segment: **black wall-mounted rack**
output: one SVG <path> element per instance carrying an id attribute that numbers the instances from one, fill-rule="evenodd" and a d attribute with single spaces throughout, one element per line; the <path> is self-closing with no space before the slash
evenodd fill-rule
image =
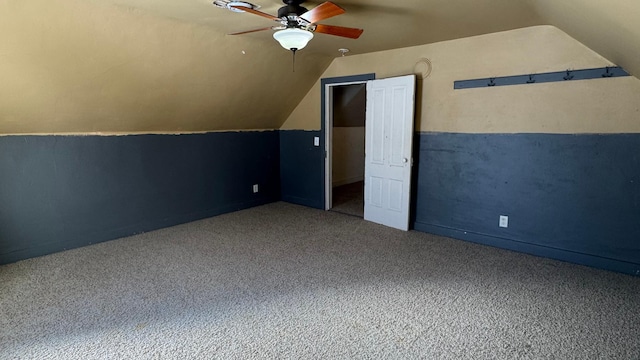
<path id="1" fill-rule="evenodd" d="M 569 81 L 629 76 L 631 75 L 620 67 L 606 67 L 602 68 L 575 70 L 570 70 L 555 72 L 522 75 L 466 80 L 454 81 L 454 89 L 466 89 L 488 87 L 500 86 L 519 85 L 541 83 Z"/>

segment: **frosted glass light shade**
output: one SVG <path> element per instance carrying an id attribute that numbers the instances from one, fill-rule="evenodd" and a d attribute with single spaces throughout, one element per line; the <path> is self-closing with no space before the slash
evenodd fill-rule
<path id="1" fill-rule="evenodd" d="M 293 28 L 290 28 L 278 31 L 273 34 L 274 39 L 278 41 L 282 47 L 288 50 L 294 49 L 299 50 L 303 49 L 313 37 L 313 33 L 305 30 Z"/>

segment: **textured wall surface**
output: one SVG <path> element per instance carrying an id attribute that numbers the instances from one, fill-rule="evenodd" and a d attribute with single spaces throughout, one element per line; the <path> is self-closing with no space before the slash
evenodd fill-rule
<path id="1" fill-rule="evenodd" d="M 282 200 L 293 203 L 317 208 L 324 209 L 324 141 L 319 131 L 292 131 L 280 131 L 280 171 Z M 314 146 L 314 137 L 320 137 L 320 146 Z"/>
<path id="2" fill-rule="evenodd" d="M 415 203 L 415 229 L 600 267 L 636 274 L 640 269 L 640 152 L 640 134 L 572 135 L 544 134 L 478 134 L 422 133 L 418 137 Z M 500 214 L 509 217 L 508 228 L 498 227 Z"/>
<path id="3" fill-rule="evenodd" d="M 278 200 L 280 196 L 278 131 L 264 132 L 238 132 L 172 136 L 166 135 L 112 136 L 18 136 L 0 137 L 0 263 L 4 263 L 156 229 Z M 252 191 L 252 184 L 259 184 L 260 191 L 255 195 Z"/>
<path id="4" fill-rule="evenodd" d="M 226 36 L 243 16 L 215 8 L 210 1 L 168 1 L 172 6 L 169 17 L 159 17 L 137 7 L 112 5 L 104 1 L 68 0 L 54 2 L 42 0 L 29 1 L 3 0 L 0 6 L 0 134 L 31 134 L 102 133 L 112 134 L 193 132 L 268 129 L 278 128 L 309 88 L 331 61 L 332 57 L 302 51 L 297 55 L 299 63 L 304 64 L 294 75 L 291 71 L 291 55 L 277 44 L 268 31 L 263 32 L 266 39 L 257 39 L 253 36 Z M 175 18 L 189 5 L 199 6 L 197 13 L 206 19 L 202 22 L 179 21 Z M 290 78 L 294 79 L 273 92 L 274 86 Z M 159 1 L 136 1 L 136 6 L 144 7 L 142 3 L 155 4 Z M 210 16 L 219 16 L 214 22 Z"/>

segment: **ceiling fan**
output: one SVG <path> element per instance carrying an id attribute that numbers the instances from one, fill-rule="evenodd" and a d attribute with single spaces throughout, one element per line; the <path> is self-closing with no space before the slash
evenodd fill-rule
<path id="1" fill-rule="evenodd" d="M 259 6 L 243 1 L 216 0 L 212 3 L 219 8 L 226 8 L 235 12 L 248 12 L 280 23 L 280 25 L 233 33 L 229 35 L 237 35 L 266 30 L 277 30 L 272 36 L 286 49 L 295 52 L 304 48 L 313 37 L 314 32 L 355 39 L 359 38 L 363 31 L 362 29 L 338 26 L 317 24 L 321 21 L 345 13 L 344 9 L 329 1 L 325 2 L 310 10 L 301 6 L 304 0 L 283 0 L 284 6 L 278 10 L 278 15 L 274 16 L 257 10 Z"/>

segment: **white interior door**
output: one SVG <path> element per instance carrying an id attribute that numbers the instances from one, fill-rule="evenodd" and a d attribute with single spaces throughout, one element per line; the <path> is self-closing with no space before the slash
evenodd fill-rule
<path id="1" fill-rule="evenodd" d="M 395 78 L 367 81 L 367 88 L 365 155 L 365 200 L 364 219 L 374 222 L 406 231 L 409 227 L 409 208 L 411 183 L 412 147 L 414 120 L 415 75 L 409 75 Z"/>

